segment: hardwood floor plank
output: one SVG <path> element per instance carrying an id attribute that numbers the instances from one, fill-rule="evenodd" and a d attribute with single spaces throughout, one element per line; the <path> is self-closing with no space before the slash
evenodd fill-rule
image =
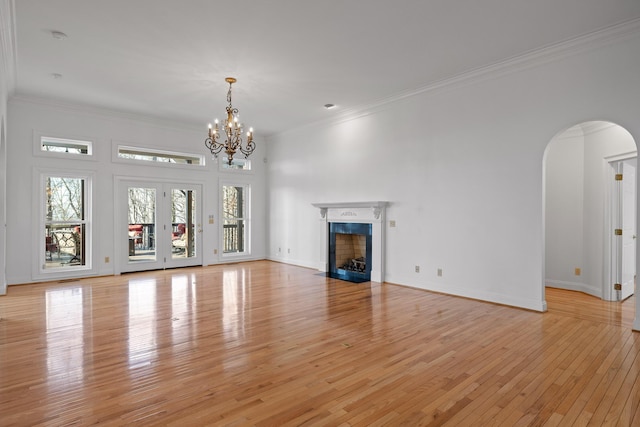
<path id="1" fill-rule="evenodd" d="M 114 425 L 339 426 L 412 425 L 478 426 L 497 425 L 550 426 L 577 425 L 633 425 L 640 422 L 640 334 L 631 332 L 635 299 L 619 303 L 606 302 L 579 293 L 547 288 L 548 313 L 539 313 L 387 284 L 370 283 L 354 284 L 325 277 L 312 270 L 266 261 L 142 273 L 10 287 L 7 295 L 0 298 L 0 426 Z"/>

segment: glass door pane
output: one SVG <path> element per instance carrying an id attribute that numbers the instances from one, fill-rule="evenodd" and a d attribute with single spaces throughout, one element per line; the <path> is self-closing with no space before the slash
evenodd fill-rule
<path id="1" fill-rule="evenodd" d="M 195 227 L 196 225 L 196 192 L 191 189 L 180 189 L 174 188 L 170 190 L 171 220 L 171 256 L 173 260 L 197 257 L 196 247 L 196 241 L 197 235 Z"/>
<path id="2" fill-rule="evenodd" d="M 157 193 L 156 188 L 134 187 L 128 187 L 128 222 L 127 226 L 128 240 L 128 245 L 127 250 L 129 262 L 155 262 L 157 259 L 155 235 L 157 219 Z"/>

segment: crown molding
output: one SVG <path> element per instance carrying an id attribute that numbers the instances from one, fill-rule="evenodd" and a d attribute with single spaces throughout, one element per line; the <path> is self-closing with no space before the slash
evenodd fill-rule
<path id="1" fill-rule="evenodd" d="M 586 121 L 573 126 L 561 131 L 552 138 L 552 141 L 557 141 L 578 138 L 582 138 L 617 127 L 622 127 L 615 123 L 607 121 L 595 120 L 593 121 Z"/>
<path id="2" fill-rule="evenodd" d="M 336 124 L 349 121 L 369 115 L 386 107 L 391 104 L 413 96 L 435 92 L 446 89 L 453 89 L 480 82 L 488 79 L 510 74 L 560 60 L 581 53 L 595 50 L 609 44 L 629 38 L 640 34 L 640 19 L 634 19 L 580 36 L 532 50 L 486 66 L 476 68 L 451 77 L 436 81 L 421 87 L 403 92 L 346 110 L 335 117 L 323 119 L 305 124 L 299 127 L 282 132 L 282 134 L 305 128 L 329 123 Z"/>
<path id="3" fill-rule="evenodd" d="M 39 105 L 45 107 L 53 108 L 75 114 L 82 114 L 105 118 L 132 121 L 136 123 L 144 123 L 166 129 L 197 132 L 205 134 L 205 130 L 198 124 L 180 121 L 174 121 L 159 117 L 125 112 L 99 107 L 62 101 L 57 99 L 37 97 L 28 95 L 21 94 L 11 96 L 9 100 L 9 104 L 26 105 Z"/>
<path id="4" fill-rule="evenodd" d="M 611 122 L 605 121 L 590 121 L 579 124 L 578 126 L 581 126 L 585 136 L 604 131 L 613 127 L 619 126 L 616 124 Z"/>

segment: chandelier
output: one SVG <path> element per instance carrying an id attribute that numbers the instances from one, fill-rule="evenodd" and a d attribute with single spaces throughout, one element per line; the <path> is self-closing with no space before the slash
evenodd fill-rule
<path id="1" fill-rule="evenodd" d="M 239 122 L 239 114 L 238 109 L 232 106 L 232 99 L 231 90 L 232 86 L 237 80 L 232 77 L 228 77 L 224 80 L 229 84 L 229 89 L 227 93 L 227 99 L 228 105 L 226 108 L 227 116 L 221 130 L 219 127 L 219 121 L 216 119 L 213 126 L 209 123 L 208 136 L 205 141 L 205 145 L 217 159 L 219 153 L 224 149 L 228 160 L 228 164 L 231 165 L 235 154 L 238 150 L 245 155 L 246 159 L 255 149 L 255 144 L 253 141 L 253 128 L 249 128 L 249 130 L 246 134 L 247 139 L 246 146 L 243 146 L 243 124 Z M 225 136 L 224 144 L 218 141 L 222 132 Z"/>

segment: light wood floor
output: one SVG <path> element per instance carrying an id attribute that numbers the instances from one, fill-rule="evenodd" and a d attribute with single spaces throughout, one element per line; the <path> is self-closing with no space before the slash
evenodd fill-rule
<path id="1" fill-rule="evenodd" d="M 159 425 L 182 426 L 215 425 L 245 426 L 316 425 L 326 426 L 425 425 L 473 426 L 640 425 L 640 334 L 631 331 L 634 300 L 612 304 L 578 293 L 547 289 L 548 312 L 543 314 L 397 286 L 372 283 L 354 284 L 327 278 L 312 270 L 263 261 L 243 264 L 142 273 L 58 283 L 15 286 L 0 301 L 0 426 L 66 425 Z"/>

